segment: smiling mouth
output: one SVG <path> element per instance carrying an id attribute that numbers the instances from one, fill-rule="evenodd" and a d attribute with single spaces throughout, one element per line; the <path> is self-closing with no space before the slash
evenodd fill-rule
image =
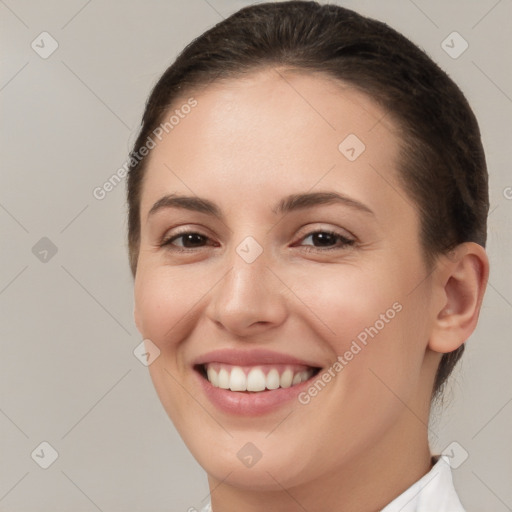
<path id="1" fill-rule="evenodd" d="M 282 364 L 274 365 L 262 364 L 264 365 L 240 366 L 217 362 L 196 365 L 194 369 L 215 388 L 225 389 L 235 392 L 256 393 L 267 392 L 282 388 L 289 388 L 305 382 L 318 374 L 322 368 L 299 365 L 286 365 Z"/>

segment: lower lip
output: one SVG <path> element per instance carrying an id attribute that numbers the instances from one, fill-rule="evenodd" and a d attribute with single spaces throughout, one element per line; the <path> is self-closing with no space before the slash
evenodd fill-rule
<path id="1" fill-rule="evenodd" d="M 288 388 L 281 388 L 259 392 L 235 392 L 213 386 L 209 381 L 196 371 L 194 371 L 205 394 L 213 404 L 224 412 L 240 416 L 259 416 L 270 413 L 291 402 L 298 399 L 297 396 L 311 385 L 311 381 L 317 377 L 317 374 L 306 381 Z"/>

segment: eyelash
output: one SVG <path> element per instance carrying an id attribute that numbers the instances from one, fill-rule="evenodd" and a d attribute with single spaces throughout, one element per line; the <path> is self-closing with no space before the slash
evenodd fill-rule
<path id="1" fill-rule="evenodd" d="M 305 239 L 312 235 L 319 234 L 326 234 L 334 237 L 338 239 L 342 242 L 342 246 L 326 247 L 304 246 L 307 252 L 323 252 L 331 250 L 343 250 L 347 247 L 355 245 L 355 239 L 350 239 L 334 231 L 328 230 L 315 230 L 306 234 L 301 240 Z M 186 248 L 172 245 L 172 242 L 187 235 L 198 235 L 207 240 L 210 238 L 196 231 L 184 231 L 182 232 L 176 233 L 162 241 L 159 245 L 161 248 L 166 247 L 170 250 L 181 253 L 187 253 L 194 252 L 197 248 Z M 199 247 L 201 250 L 203 247 Z"/>

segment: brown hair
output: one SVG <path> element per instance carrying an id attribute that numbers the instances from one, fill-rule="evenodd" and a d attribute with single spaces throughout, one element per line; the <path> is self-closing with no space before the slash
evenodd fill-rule
<path id="1" fill-rule="evenodd" d="M 215 80 L 236 78 L 265 67 L 281 67 L 308 72 L 323 72 L 366 93 L 381 105 L 397 122 L 403 134 L 399 179 L 419 211 L 421 222 L 421 240 L 427 268 L 432 268 L 438 255 L 445 253 L 467 240 L 486 246 L 486 223 L 489 206 L 487 169 L 477 121 L 464 95 L 454 82 L 421 50 L 406 38 L 384 23 L 368 18 L 336 5 L 322 5 L 312 1 L 289 1 L 276 3 L 262 3 L 243 8 L 193 40 L 180 54 L 155 85 L 147 101 L 140 132 L 132 150 L 127 183 L 128 213 L 128 238 L 130 265 L 133 277 L 136 273 L 140 239 L 140 199 L 146 159 L 139 152 L 153 132 L 162 122 L 173 101 L 195 87 L 205 86 Z M 443 355 L 437 372 L 432 397 L 437 398 L 446 380 L 464 351 L 463 343 L 457 350 Z"/>

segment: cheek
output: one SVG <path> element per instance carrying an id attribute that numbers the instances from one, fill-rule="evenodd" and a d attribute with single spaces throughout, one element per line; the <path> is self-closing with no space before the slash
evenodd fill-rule
<path id="1" fill-rule="evenodd" d="M 286 279 L 294 284 L 292 289 L 299 301 L 294 301 L 302 306 L 302 317 L 309 317 L 309 324 L 317 327 L 319 336 L 327 340 L 337 354 L 342 354 L 349 349 L 352 340 L 357 339 L 364 343 L 376 329 L 367 330 L 377 323 L 379 333 L 398 315 L 393 307 L 400 295 L 398 291 L 392 284 L 362 268 L 348 264 L 346 265 L 332 265 L 318 268 L 300 277 L 294 276 L 290 273 Z M 385 323 L 380 319 L 383 314 Z"/>
<path id="2" fill-rule="evenodd" d="M 181 383 L 182 379 L 179 355 L 180 342 L 190 335 L 192 325 L 196 322 L 199 302 L 211 286 L 205 281 L 192 276 L 185 267 L 174 268 L 162 266 L 153 267 L 147 264 L 141 265 L 136 277 L 134 289 L 135 303 L 141 334 L 145 338 L 149 339 L 160 349 L 160 354 L 148 368 L 155 389 L 165 410 L 174 424 L 179 428 L 182 424 L 183 418 L 187 418 L 186 410 L 194 410 L 197 406 L 186 389 Z"/>
<path id="3" fill-rule="evenodd" d="M 163 266 L 158 268 L 141 268 L 141 272 L 137 274 L 135 285 L 135 306 L 141 330 L 143 336 L 152 340 L 164 354 L 173 349 L 174 345 L 186 334 L 184 330 L 192 320 L 201 300 L 212 286 L 207 276 L 202 280 L 190 270 L 183 267 L 173 268 Z"/>
<path id="4" fill-rule="evenodd" d="M 382 270 L 377 274 L 350 266 L 331 266 L 294 280 L 293 292 L 301 299 L 302 319 L 307 318 L 306 326 L 315 329 L 312 339 L 319 338 L 330 347 L 333 364 L 337 359 L 342 367 L 338 366 L 332 371 L 337 376 L 333 380 L 341 395 L 347 393 L 358 398 L 360 406 L 367 407 L 377 397 L 394 400 L 392 390 L 405 400 L 414 386 L 414 381 L 418 378 L 428 338 L 424 311 L 425 303 L 420 294 L 408 294 L 410 287 L 407 280 Z M 395 276 L 392 280 L 385 276 Z"/>

